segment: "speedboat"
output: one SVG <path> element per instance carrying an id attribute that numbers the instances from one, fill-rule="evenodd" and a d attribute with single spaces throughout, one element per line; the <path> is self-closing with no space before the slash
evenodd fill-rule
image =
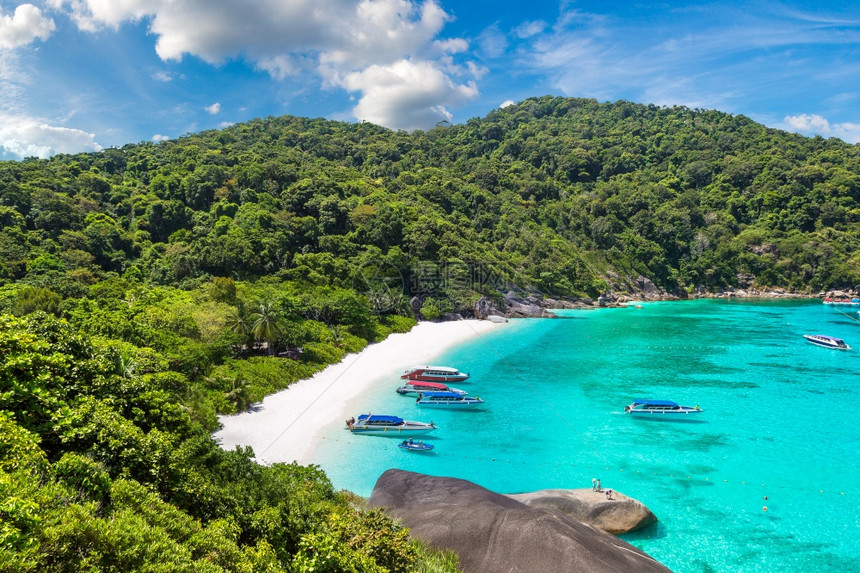
<path id="1" fill-rule="evenodd" d="M 422 422 L 405 420 L 396 416 L 384 415 L 364 414 L 358 416 L 358 419 L 352 418 L 346 421 L 347 429 L 356 434 L 370 434 L 400 436 L 405 436 L 423 434 L 434 431 L 438 428 L 433 422 L 427 423 Z"/>
<path id="2" fill-rule="evenodd" d="M 396 393 L 403 395 L 417 395 L 424 392 L 455 392 L 459 394 L 466 394 L 466 392 L 462 390 L 448 386 L 442 383 L 432 382 L 424 382 L 415 380 L 411 380 L 396 389 Z"/>
<path id="3" fill-rule="evenodd" d="M 672 401 L 664 400 L 638 399 L 624 408 L 625 413 L 640 416 L 674 416 L 694 414 L 703 412 L 698 405 L 694 407 L 686 406 L 682 406 Z"/>
<path id="4" fill-rule="evenodd" d="M 860 298 L 831 298 L 828 297 L 823 300 L 824 304 L 859 306 L 860 304 Z"/>
<path id="5" fill-rule="evenodd" d="M 443 366 L 415 366 L 406 370 L 401 377 L 402 379 L 423 381 L 428 382 L 456 382 L 463 381 L 469 378 L 469 373 L 464 373 L 455 368 Z"/>
<path id="6" fill-rule="evenodd" d="M 399 444 L 398 443 L 398 448 L 408 451 L 417 452 L 427 452 L 433 450 L 434 445 L 425 443 L 421 441 L 415 442 L 411 440 L 405 440 Z"/>
<path id="7" fill-rule="evenodd" d="M 815 334 L 813 335 L 803 335 L 806 340 L 818 346 L 842 350 L 847 350 L 851 348 L 842 339 L 826 335 Z"/>
<path id="8" fill-rule="evenodd" d="M 466 394 L 460 394 L 456 392 L 425 392 L 419 394 L 416 402 L 418 406 L 425 407 L 464 408 L 475 407 L 481 405 L 484 401 L 478 397 L 470 396 Z"/>

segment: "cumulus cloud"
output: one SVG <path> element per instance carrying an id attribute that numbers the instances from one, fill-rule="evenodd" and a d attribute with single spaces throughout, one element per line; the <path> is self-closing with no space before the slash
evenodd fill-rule
<path id="1" fill-rule="evenodd" d="M 466 85 L 458 85 L 431 63 L 402 60 L 391 65 L 383 66 L 371 66 L 361 71 L 349 74 L 344 79 L 343 85 L 351 91 L 359 91 L 363 94 L 354 110 L 355 115 L 360 119 L 383 125 L 394 125 L 403 130 L 423 129 L 442 121 L 451 121 L 453 116 L 441 101 L 456 105 L 475 97 L 479 91 L 473 81 Z"/>
<path id="2" fill-rule="evenodd" d="M 18 159 L 29 157 L 47 158 L 58 153 L 76 153 L 84 151 L 101 151 L 103 147 L 95 141 L 94 134 L 71 128 L 52 126 L 42 121 L 31 118 L 23 118 L 6 115 L 0 115 L 0 149 L 3 155 L 9 155 Z"/>
<path id="3" fill-rule="evenodd" d="M 784 119 L 786 129 L 808 135 L 820 135 L 824 137 L 836 137 L 850 143 L 856 143 L 860 142 L 860 124 L 854 123 L 841 123 L 831 124 L 828 119 L 816 114 L 801 114 L 793 116 L 786 116 Z"/>
<path id="4" fill-rule="evenodd" d="M 501 109 L 515 105 L 515 102 L 512 100 L 506 100 L 499 105 L 500 110 Z"/>
<path id="5" fill-rule="evenodd" d="M 0 14 L 0 48 L 15 48 L 29 44 L 37 39 L 46 40 L 55 29 L 55 24 L 52 19 L 44 17 L 39 8 L 31 4 L 21 4 L 15 10 L 12 16 Z"/>
<path id="6" fill-rule="evenodd" d="M 457 54 L 463 54 L 468 46 L 464 39 L 438 37 L 450 17 L 435 0 L 274 0 L 246 0 L 242 2 L 214 2 L 206 0 L 47 0 L 57 10 L 65 10 L 82 30 L 116 28 L 126 22 L 148 21 L 150 33 L 156 37 L 155 51 L 163 61 L 180 60 L 187 54 L 216 65 L 233 58 L 242 58 L 279 80 L 310 70 L 319 74 L 325 86 L 359 92 L 359 104 L 354 110 L 355 117 L 366 119 L 366 109 L 380 110 L 383 104 L 370 101 L 375 98 L 406 113 L 403 120 L 393 114 L 373 113 L 369 115 L 385 119 L 387 127 L 406 129 L 431 127 L 436 123 L 415 123 L 418 117 L 430 118 L 425 103 L 449 116 L 448 108 L 477 93 L 471 72 L 479 68 L 465 62 L 455 66 L 450 59 Z M 402 61 L 420 61 L 422 69 L 430 71 L 446 89 L 424 89 L 417 98 L 408 93 L 414 86 L 408 74 L 386 73 L 384 88 L 356 79 L 378 76 L 380 70 L 403 69 Z M 430 93 L 439 99 L 431 103 L 424 100 Z M 410 109 L 410 102 L 420 105 L 419 109 Z"/>
<path id="7" fill-rule="evenodd" d="M 156 134 L 152 136 L 152 141 L 157 142 L 161 142 L 169 140 L 170 138 L 169 136 L 160 134 Z"/>
<path id="8" fill-rule="evenodd" d="M 204 108 L 209 114 L 213 115 L 217 115 L 221 110 L 221 106 L 220 102 L 216 102 L 211 105 Z"/>

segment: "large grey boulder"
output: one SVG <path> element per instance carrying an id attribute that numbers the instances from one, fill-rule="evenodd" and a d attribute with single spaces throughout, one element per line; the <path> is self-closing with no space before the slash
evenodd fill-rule
<path id="1" fill-rule="evenodd" d="M 533 508 L 552 509 L 560 512 L 572 518 L 616 535 L 641 529 L 657 522 L 657 517 L 641 502 L 613 490 L 611 500 L 606 498 L 604 492 L 595 492 L 590 489 L 551 489 L 527 493 L 513 494 L 508 496 Z"/>
<path id="2" fill-rule="evenodd" d="M 412 535 L 434 546 L 457 552 L 464 573 L 540 573 L 553 572 L 614 573 L 632 571 L 639 573 L 670 571 L 643 552 L 606 532 L 571 518 L 555 510 L 532 508 L 510 497 L 496 493 L 465 480 L 427 475 L 393 469 L 387 471 L 378 479 L 368 503 L 372 507 L 379 507 L 408 527 Z"/>
<path id="3" fill-rule="evenodd" d="M 504 318 L 505 314 L 499 310 L 491 299 L 483 297 L 474 303 L 473 309 L 475 317 L 479 319 L 487 319 L 491 316 L 499 316 Z"/>

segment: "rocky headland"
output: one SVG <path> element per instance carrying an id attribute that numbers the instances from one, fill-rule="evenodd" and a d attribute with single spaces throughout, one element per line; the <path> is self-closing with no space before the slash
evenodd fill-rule
<path id="1" fill-rule="evenodd" d="M 555 510 L 577 520 L 616 535 L 635 531 L 651 525 L 657 522 L 657 518 L 644 504 L 613 489 L 609 500 L 603 491 L 599 492 L 588 489 L 551 489 L 525 493 L 507 495 L 529 507 Z"/>
<path id="2" fill-rule="evenodd" d="M 580 297 L 551 298 L 536 290 L 528 290 L 509 285 L 507 292 L 499 298 L 483 297 L 472 306 L 471 312 L 464 313 L 480 319 L 493 319 L 490 317 L 513 318 L 551 318 L 556 317 L 552 310 L 563 309 L 585 309 L 626 306 L 640 302 L 646 302 L 693 299 L 700 298 L 772 298 L 792 299 L 803 298 L 830 298 L 839 299 L 860 297 L 860 286 L 838 290 L 832 290 L 815 293 L 790 291 L 782 288 L 774 288 L 762 289 L 750 286 L 723 289 L 713 292 L 703 290 L 670 292 L 658 287 L 648 278 L 641 276 L 630 284 L 614 285 L 620 288 L 608 290 L 596 298 Z M 458 314 L 457 319 L 462 317 Z"/>
<path id="3" fill-rule="evenodd" d="M 591 573 L 616 573 L 621 571 L 652 572 L 668 572 L 667 568 L 640 550 L 597 527 L 584 523 L 553 507 L 530 506 L 512 497 L 493 492 L 466 480 L 431 476 L 392 468 L 380 476 L 368 501 L 369 507 L 380 508 L 409 528 L 411 535 L 436 547 L 457 552 L 461 566 L 466 573 L 496 573 L 500 571 L 520 573 L 544 573 L 550 571 L 573 571 Z"/>

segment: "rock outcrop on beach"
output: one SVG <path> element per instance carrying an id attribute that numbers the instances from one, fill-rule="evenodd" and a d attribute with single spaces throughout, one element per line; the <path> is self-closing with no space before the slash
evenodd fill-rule
<path id="1" fill-rule="evenodd" d="M 452 550 L 459 555 L 460 565 L 466 573 L 496 573 L 500 572 L 543 573 L 550 571 L 569 571 L 603 573 L 634 571 L 641 573 L 670 571 L 640 550 L 606 532 L 576 520 L 556 510 L 530 507 L 508 496 L 493 492 L 468 481 L 454 478 L 438 477 L 394 469 L 387 471 L 378 479 L 368 503 L 371 507 L 381 508 L 410 528 L 411 535 L 439 548 Z"/>
<path id="2" fill-rule="evenodd" d="M 607 499 L 603 492 L 596 492 L 589 489 L 551 489 L 527 493 L 509 495 L 507 496 L 533 508 L 550 509 L 558 511 L 572 518 L 616 535 L 638 530 L 657 522 L 657 517 L 642 503 L 616 491 L 612 490 L 612 499 Z"/>

